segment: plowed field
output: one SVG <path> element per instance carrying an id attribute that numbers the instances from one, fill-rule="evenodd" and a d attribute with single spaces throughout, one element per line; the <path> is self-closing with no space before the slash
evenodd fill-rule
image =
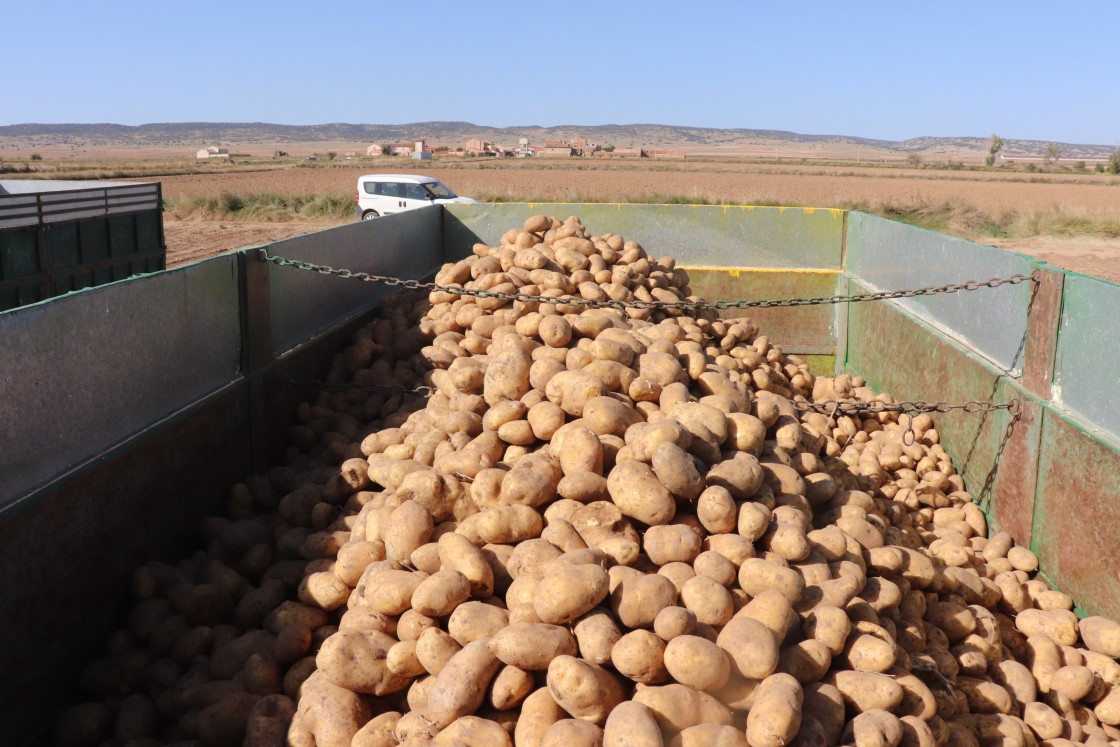
<path id="1" fill-rule="evenodd" d="M 173 200 L 230 193 L 273 193 L 293 195 L 353 193 L 359 174 L 404 171 L 435 176 L 457 192 L 486 201 L 532 200 L 546 202 L 650 202 L 679 200 L 815 206 L 874 205 L 939 205 L 949 202 L 972 207 L 994 217 L 1006 212 L 1061 210 L 1071 214 L 1120 213 L 1120 177 L 1102 175 L 1001 173 L 864 168 L 835 168 L 704 162 L 629 162 L 533 161 L 411 165 L 399 161 L 371 162 L 364 165 L 160 177 L 165 197 Z M 235 248 L 268 242 L 329 226 L 331 222 L 252 223 L 243 221 L 166 221 L 169 267 Z M 1044 260 L 1061 267 L 1120 283 L 1120 240 L 1045 237 L 992 242 Z"/>
<path id="2" fill-rule="evenodd" d="M 959 199 L 990 214 L 1008 210 L 1067 208 L 1094 210 L 1120 210 L 1120 179 L 1103 175 L 1031 177 L 1022 173 L 1007 175 L 982 172 L 931 172 L 877 169 L 822 169 L 818 167 L 742 167 L 738 170 L 722 164 L 655 163 L 650 165 L 547 162 L 537 167 L 511 165 L 447 168 L 428 165 L 418 172 L 438 178 L 458 193 L 483 199 L 561 201 L 647 202 L 656 197 L 769 204 L 774 203 L 820 207 L 863 201 L 889 204 L 940 203 Z M 272 192 L 284 194 L 347 193 L 354 191 L 358 175 L 379 170 L 368 166 L 160 177 L 166 197 L 173 199 L 217 194 L 223 191 L 238 193 Z M 383 170 L 401 171 L 399 163 L 385 163 Z"/>

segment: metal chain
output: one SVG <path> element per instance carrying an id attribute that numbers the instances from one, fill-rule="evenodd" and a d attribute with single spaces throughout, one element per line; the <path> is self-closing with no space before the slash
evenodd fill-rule
<path id="1" fill-rule="evenodd" d="M 796 410 L 821 412 L 830 415 L 877 414 L 885 412 L 910 413 L 946 413 L 958 410 L 970 413 L 989 412 L 1000 410 L 1017 410 L 1020 403 L 1017 398 L 1005 403 L 995 403 L 988 401 L 968 401 L 957 405 L 946 402 L 918 401 L 904 401 L 891 403 L 879 401 L 835 400 L 824 400 L 815 402 L 803 401 L 794 401 L 793 405 Z"/>
<path id="2" fill-rule="evenodd" d="M 986 413 L 1002 410 L 1010 411 L 1012 418 L 1008 428 L 1012 427 L 1019 417 L 1020 400 L 1016 398 L 1006 403 L 973 400 L 958 404 L 943 402 L 919 401 L 905 401 L 890 403 L 880 401 L 824 400 L 816 402 L 794 401 L 793 405 L 796 410 L 820 412 L 832 417 L 837 415 L 872 414 L 891 412 L 910 414 L 921 413 L 947 413 L 953 411 L 963 411 L 969 413 Z M 913 426 L 913 417 L 907 421 L 903 435 L 903 443 L 907 446 L 913 445 L 917 439 Z"/>
<path id="3" fill-rule="evenodd" d="M 495 299 L 503 301 L 577 306 L 587 308 L 628 308 L 656 310 L 679 309 L 694 312 L 709 310 L 723 311 L 733 309 L 795 307 L 917 297 L 960 291 L 974 291 L 983 288 L 995 288 L 1005 285 L 1016 285 L 1025 281 L 1037 282 L 1036 276 L 1018 274 L 1005 278 L 993 278 L 986 281 L 971 280 L 959 283 L 905 290 L 883 291 L 874 293 L 820 297 L 762 300 L 678 301 L 642 301 L 594 300 L 571 296 L 542 296 L 440 285 L 434 282 L 425 282 L 335 268 L 268 254 L 264 248 L 258 250 L 261 260 L 283 267 L 290 267 L 348 279 L 354 279 L 412 290 L 425 290 L 431 292 L 443 292 L 453 295 Z"/>

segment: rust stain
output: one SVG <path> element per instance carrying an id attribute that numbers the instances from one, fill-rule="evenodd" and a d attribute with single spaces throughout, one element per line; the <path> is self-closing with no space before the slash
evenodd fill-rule
<path id="1" fill-rule="evenodd" d="M 996 478 L 993 490 L 991 512 L 998 528 L 1010 533 L 1020 545 L 1029 546 L 1032 540 L 1034 505 L 1037 484 L 1038 452 L 1042 415 L 1041 405 L 1024 393 L 1012 391 L 1006 397 L 1018 396 L 1021 403 L 1017 416 L 1004 412 L 1001 418 L 1001 442 L 997 449 Z"/>
<path id="2" fill-rule="evenodd" d="M 1046 399 L 1050 399 L 1064 282 L 1064 272 L 1040 268 L 1037 275 L 1040 282 L 1036 285 L 1028 311 L 1028 324 L 1023 375 L 1023 383 L 1026 389 L 1037 396 Z"/>
<path id="3" fill-rule="evenodd" d="M 1120 483 L 1120 453 L 1077 427 L 1052 409 L 1047 408 L 1044 414 L 1038 487 L 1039 500 L 1035 511 L 1032 547 L 1049 577 L 1087 613 L 1120 617 L 1120 501 L 1115 500 L 1116 485 Z"/>

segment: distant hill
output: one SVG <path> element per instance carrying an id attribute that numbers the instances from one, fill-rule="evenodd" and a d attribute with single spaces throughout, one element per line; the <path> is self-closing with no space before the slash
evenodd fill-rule
<path id="1" fill-rule="evenodd" d="M 687 127 L 652 124 L 521 126 L 499 128 L 465 122 L 436 121 L 401 124 L 364 124 L 330 123 L 314 125 L 283 125 L 267 123 L 222 123 L 202 122 L 156 123 L 133 126 L 114 124 L 21 124 L 0 126 L 0 142 L 69 143 L 97 147 L 188 146 L 194 148 L 210 143 L 227 142 L 248 145 L 300 142 L 344 142 L 363 143 L 424 138 L 436 144 L 457 144 L 476 137 L 504 144 L 515 144 L 522 136 L 535 143 L 581 135 L 594 142 L 629 147 L 718 148 L 755 145 L 848 145 L 903 154 L 987 153 L 988 137 L 921 137 L 895 141 L 840 135 L 816 135 L 774 130 Z M 1043 155 L 1049 141 L 1005 139 L 1005 153 Z M 1108 156 L 1115 148 L 1107 145 L 1058 143 L 1063 155 Z"/>

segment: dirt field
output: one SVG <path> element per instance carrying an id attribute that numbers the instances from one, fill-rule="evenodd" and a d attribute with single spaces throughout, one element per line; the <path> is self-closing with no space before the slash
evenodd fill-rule
<path id="1" fill-rule="evenodd" d="M 989 213 L 1014 210 L 1062 208 L 1095 211 L 1120 209 L 1120 178 L 1110 175 L 1047 175 L 1030 177 L 1022 173 L 920 171 L 888 169 L 829 169 L 795 166 L 783 167 L 712 163 L 594 164 L 547 162 L 534 166 L 485 164 L 459 164 L 456 169 L 427 164 L 420 172 L 438 178 L 458 193 L 486 200 L 537 199 L 544 201 L 647 202 L 653 197 L 724 201 L 741 204 L 778 204 L 822 207 L 863 201 L 888 204 L 941 203 L 958 199 Z M 404 171 L 399 160 L 365 166 L 161 177 L 165 198 L 176 199 L 229 192 L 242 193 L 271 192 L 283 194 L 352 193 L 359 174 Z"/>
<path id="2" fill-rule="evenodd" d="M 616 162 L 608 164 L 559 161 L 471 162 L 417 167 L 396 159 L 354 166 L 160 177 L 165 197 L 174 200 L 223 193 L 335 194 L 352 192 L 358 176 L 363 173 L 411 171 L 433 175 L 459 193 L 487 200 L 537 199 L 552 202 L 616 201 L 637 202 L 675 198 L 769 204 L 824 206 L 865 203 L 890 205 L 964 203 L 996 216 L 1003 211 L 1062 210 L 1074 214 L 1115 213 L 1120 207 L 1120 177 L 1095 174 L 1038 174 L 840 167 L 704 162 Z M 252 223 L 238 220 L 217 222 L 167 220 L 168 266 L 175 266 L 235 248 L 269 242 L 330 226 L 330 222 Z M 1056 266 L 1120 283 L 1120 239 L 1042 237 L 990 242 L 1049 262 Z"/>
<path id="3" fill-rule="evenodd" d="M 302 222 L 264 223 L 241 221 L 229 221 L 221 222 L 164 220 L 164 226 L 168 268 L 176 267 L 240 248 L 272 242 L 329 227 L 334 224 L 321 222 Z"/>

